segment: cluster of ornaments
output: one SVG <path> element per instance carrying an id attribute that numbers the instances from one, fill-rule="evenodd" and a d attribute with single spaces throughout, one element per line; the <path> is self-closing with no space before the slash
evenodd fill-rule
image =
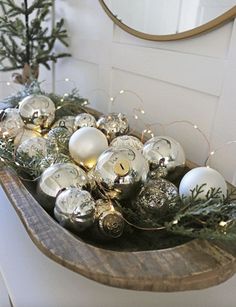
<path id="1" fill-rule="evenodd" d="M 166 136 L 155 136 L 143 144 L 140 139 L 129 134 L 129 124 L 125 114 L 115 113 L 101 116 L 98 120 L 92 115 L 87 113 L 82 113 L 75 116 L 65 116 L 55 122 L 56 108 L 51 99 L 42 95 L 31 95 L 21 101 L 17 109 L 4 109 L 0 122 L 0 137 L 13 138 L 17 155 L 26 154 L 30 159 L 39 154 L 43 157 L 40 165 L 41 175 L 38 181 L 37 190 L 42 206 L 49 212 L 53 214 L 58 222 L 64 227 L 76 233 L 91 231 L 102 239 L 118 238 L 122 235 L 124 228 L 124 220 L 117 203 L 127 204 L 132 200 L 137 209 L 162 214 L 166 211 L 166 204 L 171 205 L 170 200 L 177 195 L 188 197 L 196 186 L 206 183 L 204 190 L 200 197 L 204 198 L 208 190 L 212 188 L 220 188 L 224 197 L 227 192 L 226 182 L 223 177 L 213 169 L 204 167 L 193 169 L 184 176 L 180 184 L 179 193 L 174 184 L 165 179 L 168 175 L 185 166 L 185 156 L 183 148 L 176 140 Z"/>

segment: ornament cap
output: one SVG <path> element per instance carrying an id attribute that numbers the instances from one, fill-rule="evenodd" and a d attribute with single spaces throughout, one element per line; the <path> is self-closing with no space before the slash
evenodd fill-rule
<path id="1" fill-rule="evenodd" d="M 120 159 L 122 160 L 118 160 L 114 166 L 114 171 L 116 175 L 123 177 L 127 175 L 130 171 L 130 165 L 129 161 L 125 159 Z"/>

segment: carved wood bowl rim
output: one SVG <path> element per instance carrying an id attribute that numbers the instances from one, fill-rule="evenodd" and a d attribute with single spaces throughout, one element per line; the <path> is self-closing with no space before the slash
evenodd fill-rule
<path id="1" fill-rule="evenodd" d="M 71 270 L 90 279 L 106 285 L 126 289 L 162 292 L 170 292 L 202 289 L 222 283 L 232 276 L 236 271 L 236 248 L 232 247 L 232 244 L 215 243 L 203 240 L 196 239 L 175 247 L 159 250 L 127 252 L 107 250 L 86 243 L 78 239 L 68 231 L 60 226 L 53 218 L 49 216 L 24 186 L 18 177 L 10 169 L 0 169 L 1 184 L 4 190 L 20 219 L 30 237 L 35 244 L 43 253 L 54 261 Z"/>

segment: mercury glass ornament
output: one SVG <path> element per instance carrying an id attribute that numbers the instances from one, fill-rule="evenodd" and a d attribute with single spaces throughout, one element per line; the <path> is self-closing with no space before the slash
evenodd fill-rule
<path id="1" fill-rule="evenodd" d="M 143 182 L 147 181 L 146 180 L 149 169 L 147 162 L 140 152 L 133 149 L 127 148 L 115 148 L 111 147 L 103 153 L 102 153 L 97 162 L 95 169 L 96 176 L 97 182 L 106 192 L 111 198 L 121 199 L 130 198 L 138 191 Z"/>
<path id="2" fill-rule="evenodd" d="M 32 158 L 35 156 L 39 155 L 42 156 L 46 156 L 47 152 L 47 143 L 45 139 L 41 137 L 35 137 L 26 140 L 18 146 L 17 150 L 17 154 L 25 154 Z"/>
<path id="3" fill-rule="evenodd" d="M 198 167 L 189 171 L 182 179 L 180 183 L 179 189 L 179 193 L 181 197 L 191 197 L 192 193 L 192 192 L 197 186 L 200 187 L 201 185 L 201 190 L 202 192 L 198 195 L 196 199 L 200 199 L 205 200 L 207 199 L 207 193 L 212 189 L 216 189 L 214 190 L 220 189 L 221 192 L 219 196 L 223 199 L 223 198 L 227 196 L 227 186 L 226 182 L 224 178 L 220 173 L 213 169 L 209 167 Z"/>
<path id="4" fill-rule="evenodd" d="M 94 116 L 88 113 L 82 113 L 78 115 L 77 115 L 75 119 L 74 126 L 74 130 L 81 129 L 79 128 L 86 127 L 96 127 L 96 120 Z"/>
<path id="5" fill-rule="evenodd" d="M 70 187 L 85 188 L 88 181 L 86 173 L 78 166 L 74 164 L 70 163 L 59 163 L 51 166 L 44 171 L 41 176 L 37 186 L 37 190 L 38 194 L 42 201 L 42 206 L 47 210 L 52 210 L 54 206 L 54 202 L 57 195 L 61 190 Z"/>
<path id="6" fill-rule="evenodd" d="M 19 113 L 19 110 L 14 108 L 9 108 L 2 111 L 2 115 L 3 114 L 5 115 L 1 117 L 0 124 L 0 137 L 14 138 L 19 132 L 21 132 L 24 126 L 24 122 L 23 122 Z"/>
<path id="7" fill-rule="evenodd" d="M 122 135 L 124 136 L 119 136 L 114 139 L 111 143 L 110 146 L 113 147 L 118 147 L 120 148 L 125 147 L 129 147 L 134 149 L 140 151 L 143 149 L 143 143 L 136 137 L 129 135 Z"/>
<path id="8" fill-rule="evenodd" d="M 41 173 L 43 173 L 46 169 L 55 164 L 62 163 L 70 163 L 71 161 L 70 157 L 69 156 L 62 153 L 49 153 L 51 154 L 47 154 L 46 157 L 41 160 L 40 167 Z"/>
<path id="9" fill-rule="evenodd" d="M 55 106 L 53 102 L 49 97 L 42 95 L 31 95 L 26 97 L 20 102 L 19 107 L 19 111 L 21 116 L 23 120 L 30 129 L 34 129 L 39 127 L 42 128 L 48 128 L 52 123 L 55 117 L 55 110 L 56 112 Z"/>
<path id="10" fill-rule="evenodd" d="M 93 225 L 95 218 L 95 202 L 90 193 L 74 187 L 70 187 L 63 191 L 57 196 L 54 209 L 54 213 L 55 217 L 60 224 L 64 227 L 76 233 L 80 233 L 88 228 Z"/>
<path id="11" fill-rule="evenodd" d="M 69 144 L 69 140 L 71 136 L 71 134 L 67 128 L 63 127 L 56 127 L 52 129 L 49 132 L 46 137 L 47 139 L 47 145 L 49 149 L 53 151 L 55 150 L 62 153 L 68 153 L 69 147 L 68 149 Z"/>
<path id="12" fill-rule="evenodd" d="M 108 148 L 108 142 L 104 134 L 99 130 L 95 128 L 91 127 L 83 127 L 75 132 L 71 137 L 69 143 L 69 150 L 70 154 L 74 161 L 83 166 L 89 169 L 93 168 L 96 163 L 99 156 L 102 152 Z"/>
<path id="13" fill-rule="evenodd" d="M 75 131 L 74 128 L 75 116 L 63 116 L 52 125 L 52 128 L 59 127 L 63 127 L 67 128 L 70 133 L 73 133 Z"/>
<path id="14" fill-rule="evenodd" d="M 170 207 L 176 205 L 173 201 L 178 195 L 178 190 L 176 186 L 172 183 L 164 179 L 160 178 L 159 179 L 151 180 L 144 184 L 137 197 L 134 201 L 134 205 L 139 209 L 142 209 L 148 212 L 154 212 L 158 213 L 162 215 L 166 213 Z"/>
<path id="15" fill-rule="evenodd" d="M 114 207 L 112 202 L 109 200 L 107 200 L 100 199 L 96 201 L 95 218 L 95 225 L 97 234 L 100 240 L 101 239 L 109 239 L 116 238 L 120 237 L 123 233 L 124 229 L 124 220 L 122 214 Z"/>
<path id="16" fill-rule="evenodd" d="M 100 117 L 97 122 L 97 127 L 106 135 L 109 140 L 111 140 L 120 135 L 123 135 L 128 133 L 129 129 L 129 125 L 127 117 L 124 114 L 120 113 L 110 113 L 112 114 L 105 115 Z"/>
<path id="17" fill-rule="evenodd" d="M 181 145 L 177 141 L 170 137 L 164 136 L 160 136 L 152 138 L 144 144 L 143 153 L 144 156 L 149 163 L 150 167 L 150 170 L 155 170 L 161 167 L 165 167 L 168 173 L 172 172 L 176 170 L 176 168 L 181 168 L 185 166 L 185 154 L 183 149 Z"/>
<path id="18" fill-rule="evenodd" d="M 14 140 L 14 144 L 16 148 L 25 141 L 32 138 L 41 137 L 41 134 L 39 132 L 25 128 L 23 128 L 16 136 Z"/>

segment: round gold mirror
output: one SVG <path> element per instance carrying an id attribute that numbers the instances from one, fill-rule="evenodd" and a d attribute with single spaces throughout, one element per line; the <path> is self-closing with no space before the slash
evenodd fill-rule
<path id="1" fill-rule="evenodd" d="M 107 14 L 119 27 L 131 34 L 143 39 L 164 41 L 181 39 L 197 35 L 215 28 L 231 20 L 236 17 L 236 0 L 128 0 L 99 0 L 99 1 Z"/>

